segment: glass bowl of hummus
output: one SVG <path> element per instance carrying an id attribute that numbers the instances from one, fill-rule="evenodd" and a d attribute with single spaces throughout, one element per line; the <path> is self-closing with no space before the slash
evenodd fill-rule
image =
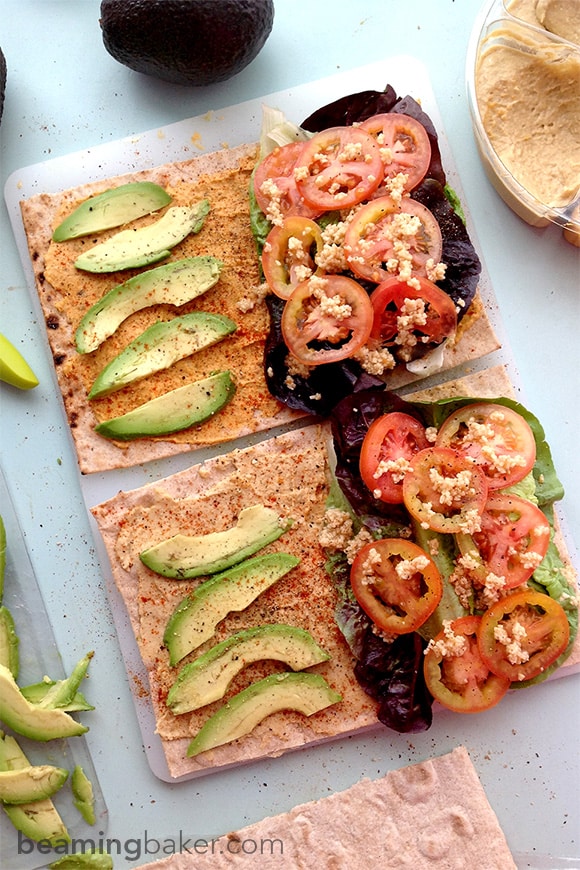
<path id="1" fill-rule="evenodd" d="M 533 226 L 542 227 L 551 223 L 562 227 L 568 241 L 580 246 L 580 0 L 488 0 L 475 23 L 468 50 L 466 75 L 468 100 L 477 145 L 486 173 L 499 194 L 518 216 Z"/>

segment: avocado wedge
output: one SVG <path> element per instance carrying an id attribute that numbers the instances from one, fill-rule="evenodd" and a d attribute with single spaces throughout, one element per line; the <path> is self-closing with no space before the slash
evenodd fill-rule
<path id="1" fill-rule="evenodd" d="M 25 804 L 15 805 L 3 804 L 3 810 L 15 828 L 24 834 L 27 838 L 36 842 L 42 841 L 54 847 L 70 842 L 70 836 L 65 825 L 50 797 Z M 0 732 L 0 771 L 11 771 L 29 767 L 30 763 L 23 751 L 14 737 Z"/>
<path id="2" fill-rule="evenodd" d="M 77 269 L 95 273 L 107 273 L 132 268 L 137 268 L 156 262 L 169 256 L 171 249 L 181 242 L 188 234 L 200 232 L 209 211 L 209 202 L 205 200 L 192 205 L 171 207 L 156 222 L 142 228 L 122 230 L 105 241 L 99 243 L 78 257 L 74 264 Z"/>
<path id="3" fill-rule="evenodd" d="M 18 388 L 24 390 L 31 390 L 39 384 L 39 380 L 25 359 L 17 349 L 4 335 L 0 333 L 0 380 Z"/>
<path id="4" fill-rule="evenodd" d="M 200 584 L 175 608 L 165 628 L 163 640 L 170 657 L 170 663 L 173 667 L 192 651 L 213 637 L 217 625 L 231 612 L 242 612 L 260 595 L 300 563 L 298 558 L 290 554 L 278 552 L 253 557 L 230 569 L 214 576 Z"/>
<path id="5" fill-rule="evenodd" d="M 76 765 L 71 776 L 71 785 L 74 804 L 86 822 L 91 825 L 94 825 L 96 820 L 95 814 L 93 786 L 91 782 L 80 765 Z"/>
<path id="6" fill-rule="evenodd" d="M 0 664 L 0 720 L 16 732 L 37 741 L 47 741 L 58 738 L 78 736 L 87 732 L 88 728 L 75 720 L 63 710 L 38 707 L 28 701 L 21 692 L 10 670 L 4 665 Z"/>
<path id="7" fill-rule="evenodd" d="M 94 350 L 110 337 L 127 317 L 144 308 L 157 304 L 180 306 L 200 296 L 216 284 L 219 279 L 223 263 L 212 256 L 199 256 L 175 261 L 137 275 L 110 290 L 85 313 L 75 332 L 75 342 L 78 352 L 84 354 Z"/>
<path id="8" fill-rule="evenodd" d="M 294 671 L 300 671 L 328 660 L 330 655 L 321 648 L 309 632 L 299 627 L 283 624 L 270 624 L 240 631 L 216 645 L 182 668 L 168 694 L 166 703 L 175 715 L 192 711 L 222 698 L 236 675 L 244 668 L 253 662 L 264 660 L 274 660 L 282 662 Z"/>
<path id="9" fill-rule="evenodd" d="M 251 685 L 236 695 L 206 721 L 194 739 L 190 742 L 187 752 L 188 757 L 192 757 L 208 750 L 231 742 L 247 735 L 265 718 L 277 712 L 292 710 L 310 716 L 342 700 L 341 695 L 329 686 L 325 679 L 319 674 L 286 672 L 271 675 Z"/>
<path id="10" fill-rule="evenodd" d="M 229 371 L 223 371 L 168 392 L 141 405 L 121 416 L 98 424 L 94 429 L 98 434 L 111 439 L 126 441 L 141 437 L 159 436 L 173 433 L 201 423 L 221 410 L 234 395 L 235 385 Z"/>
<path id="11" fill-rule="evenodd" d="M 0 802 L 14 805 L 28 803 L 48 798 L 61 788 L 68 778 L 68 770 L 50 765 L 31 765 L 14 770 L 0 771 Z"/>
<path id="12" fill-rule="evenodd" d="M 16 680 L 18 676 L 19 666 L 19 640 L 16 631 L 13 617 L 7 607 L 3 605 L 0 608 L 0 663 L 6 666 L 13 675 Z"/>
<path id="13" fill-rule="evenodd" d="M 177 579 L 187 579 L 223 571 L 245 559 L 279 538 L 291 526 L 291 521 L 282 519 L 277 511 L 260 504 L 256 504 L 241 510 L 235 524 L 227 529 L 202 535 L 192 536 L 177 534 L 141 552 L 140 557 L 142 562 L 153 571 L 166 577 Z"/>
<path id="14" fill-rule="evenodd" d="M 141 182 L 130 182 L 91 197 L 81 203 L 54 231 L 52 238 L 56 243 L 115 228 L 148 214 L 155 212 L 169 204 L 172 198 L 162 187 L 152 182 L 143 181 Z"/>
<path id="15" fill-rule="evenodd" d="M 128 384 L 161 370 L 167 369 L 176 362 L 189 356 L 204 348 L 214 345 L 235 331 L 237 327 L 235 322 L 222 315 L 205 312 L 193 312 L 165 322 L 157 322 L 147 329 L 133 341 L 99 373 L 88 395 L 89 399 L 105 396 L 122 388 Z"/>

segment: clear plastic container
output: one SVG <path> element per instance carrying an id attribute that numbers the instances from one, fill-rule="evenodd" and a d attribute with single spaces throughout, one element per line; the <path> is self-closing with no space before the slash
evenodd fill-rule
<path id="1" fill-rule="evenodd" d="M 518 216 L 531 225 L 541 227 L 553 224 L 562 227 L 568 241 L 580 246 L 580 140 L 575 137 L 567 116 L 571 104 L 576 103 L 576 113 L 580 112 L 580 46 L 533 23 L 535 0 L 515 4 L 513 0 L 488 0 L 475 23 L 468 48 L 466 74 L 467 91 L 476 142 L 487 175 L 501 197 Z M 557 182 L 549 183 L 541 136 L 549 130 L 557 130 L 551 147 L 558 159 L 570 160 L 571 167 L 564 185 L 561 173 Z M 551 118 L 542 118 L 541 103 L 543 99 L 550 101 Z M 531 74 L 546 76 L 547 88 L 537 87 Z M 506 66 L 514 61 L 514 70 L 529 71 L 529 75 L 511 75 Z M 567 101 L 561 115 L 553 111 L 559 97 Z M 520 158 L 530 161 L 531 168 L 524 168 Z M 568 135 L 572 140 L 572 148 L 565 146 Z M 483 79 L 483 69 L 487 72 L 487 83 Z"/>

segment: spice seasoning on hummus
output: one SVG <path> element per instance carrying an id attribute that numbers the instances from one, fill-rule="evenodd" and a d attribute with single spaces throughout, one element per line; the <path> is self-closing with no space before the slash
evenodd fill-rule
<path id="1" fill-rule="evenodd" d="M 559 44 L 525 27 L 506 21 L 482 41 L 476 68 L 476 93 L 483 126 L 498 157 L 513 176 L 533 197 L 551 208 L 565 207 L 577 197 L 580 183 L 580 52 L 563 43 Z"/>

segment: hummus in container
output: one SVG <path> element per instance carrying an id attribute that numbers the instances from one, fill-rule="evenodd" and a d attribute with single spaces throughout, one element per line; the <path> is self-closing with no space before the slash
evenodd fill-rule
<path id="1" fill-rule="evenodd" d="M 551 222 L 562 226 L 569 241 L 580 245 L 580 45 L 576 44 L 578 29 L 575 13 L 580 7 L 578 0 L 496 0 L 488 3 L 474 29 L 468 54 L 467 87 L 476 140 L 486 171 L 497 191 L 516 214 L 533 226 L 545 226 Z"/>

